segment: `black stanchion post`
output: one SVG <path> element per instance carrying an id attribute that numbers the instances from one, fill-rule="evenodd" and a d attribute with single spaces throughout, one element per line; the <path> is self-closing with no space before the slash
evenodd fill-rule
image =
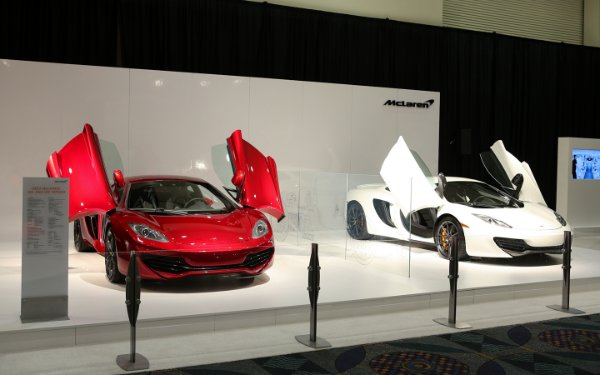
<path id="1" fill-rule="evenodd" d="M 459 277 L 458 270 L 459 259 L 458 258 L 458 239 L 456 235 L 449 238 L 449 273 L 448 277 L 450 285 L 448 318 L 440 318 L 434 319 L 434 322 L 450 327 L 460 329 L 472 328 L 469 324 L 456 322 L 457 292 L 457 282 Z"/>
<path id="2" fill-rule="evenodd" d="M 318 256 L 318 244 L 314 243 L 312 245 L 311 257 L 308 268 L 308 289 L 311 308 L 310 315 L 310 331 L 309 335 L 301 335 L 295 336 L 296 340 L 304 345 L 314 348 L 323 348 L 331 346 L 329 342 L 317 336 L 317 305 L 318 295 L 320 288 L 320 268 Z"/>
<path id="3" fill-rule="evenodd" d="M 140 370 L 149 368 L 149 362 L 147 358 L 136 352 L 136 325 L 139 308 L 141 301 L 141 278 L 139 275 L 136 258 L 136 251 L 130 252 L 130 259 L 128 271 L 126 278 L 126 299 L 127 311 L 130 324 L 130 353 L 117 356 L 116 363 L 124 370 L 129 371 Z"/>
<path id="4" fill-rule="evenodd" d="M 570 231 L 565 231 L 564 234 L 563 257 L 563 263 L 562 267 L 563 271 L 562 302 L 562 305 L 552 305 L 546 306 L 552 309 L 563 312 L 573 314 L 584 314 L 584 311 L 579 310 L 574 308 L 570 308 L 569 304 L 570 294 L 570 278 L 572 243 L 572 235 Z"/>

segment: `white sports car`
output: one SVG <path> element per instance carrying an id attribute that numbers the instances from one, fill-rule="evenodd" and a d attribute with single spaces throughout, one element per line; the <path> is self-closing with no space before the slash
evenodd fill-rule
<path id="1" fill-rule="evenodd" d="M 418 155 L 410 150 L 401 136 L 384 161 L 380 172 L 385 184 L 361 185 L 347 193 L 347 231 L 353 239 L 368 240 L 374 235 L 435 244 L 440 256 L 448 258 L 449 238 L 455 234 L 458 238 L 458 248 L 459 260 L 471 257 L 511 257 L 529 254 L 546 253 L 558 254 L 562 252 L 565 231 L 570 231 L 570 227 L 562 217 L 547 206 L 528 165 L 520 162 L 504 148 L 502 141 L 496 141 L 490 150 L 480 155 L 486 169 L 502 187 L 503 192 L 481 181 L 459 177 L 432 176 Z"/>

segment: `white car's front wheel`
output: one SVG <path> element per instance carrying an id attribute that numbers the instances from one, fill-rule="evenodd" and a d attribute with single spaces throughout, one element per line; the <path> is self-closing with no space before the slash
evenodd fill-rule
<path id="1" fill-rule="evenodd" d="M 468 259 L 466 249 L 464 233 L 460 224 L 453 216 L 445 216 L 440 219 L 436 225 L 434 234 L 435 244 L 439 255 L 445 259 L 448 259 L 450 255 L 451 243 L 451 238 L 456 236 L 456 242 L 458 246 L 458 260 L 464 260 Z"/>

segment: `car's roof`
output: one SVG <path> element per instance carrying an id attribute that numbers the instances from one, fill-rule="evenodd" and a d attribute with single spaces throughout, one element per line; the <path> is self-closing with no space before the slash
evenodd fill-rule
<path id="1" fill-rule="evenodd" d="M 182 181 L 189 181 L 201 183 L 206 183 L 207 181 L 203 179 L 199 178 L 186 176 L 166 175 L 141 175 L 139 176 L 129 176 L 124 179 L 128 183 L 144 182 L 151 181 L 177 180 Z"/>

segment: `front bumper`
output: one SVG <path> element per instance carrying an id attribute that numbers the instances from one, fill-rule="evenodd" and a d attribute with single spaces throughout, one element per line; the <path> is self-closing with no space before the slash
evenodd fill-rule
<path id="1" fill-rule="evenodd" d="M 468 255 L 476 257 L 486 257 L 505 258 L 516 257 L 531 254 L 561 254 L 564 241 L 564 229 L 558 229 L 535 231 L 522 231 L 511 229 L 500 230 L 496 229 L 494 233 L 486 233 L 482 231 L 476 231 L 465 229 L 466 248 Z"/>
<path id="2" fill-rule="evenodd" d="M 274 254 L 274 249 L 272 245 L 249 249 L 220 251 L 189 251 L 137 249 L 139 273 L 142 279 L 151 280 L 177 279 L 197 275 L 232 275 L 255 276 L 264 272 L 273 264 Z M 122 273 L 127 272 L 130 257 L 128 252 L 119 253 L 119 268 Z"/>

